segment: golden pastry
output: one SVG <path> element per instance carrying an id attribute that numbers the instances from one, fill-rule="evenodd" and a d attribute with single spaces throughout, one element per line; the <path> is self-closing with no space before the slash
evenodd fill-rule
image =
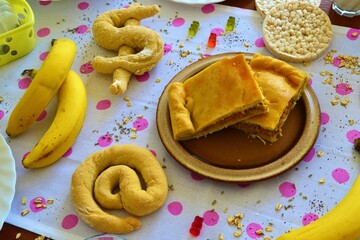
<path id="1" fill-rule="evenodd" d="M 159 5 L 142 6 L 138 3 L 134 3 L 127 8 L 113 10 L 100 14 L 95 20 L 92 27 L 95 42 L 102 47 L 106 49 L 119 52 L 117 57 L 107 57 L 97 56 L 92 60 L 92 65 L 95 70 L 102 73 L 114 74 L 114 84 L 110 87 L 110 91 L 115 94 L 121 94 L 125 91 L 129 77 L 129 72 L 137 75 L 141 75 L 150 70 L 160 61 L 163 55 L 163 43 L 159 34 L 155 31 L 143 26 L 139 26 L 139 21 L 157 14 L 160 10 Z M 118 69 L 125 69 L 125 76 L 120 76 L 124 73 L 113 73 Z"/>
<path id="2" fill-rule="evenodd" d="M 125 69 L 121 68 L 118 68 L 114 70 L 113 75 L 113 82 L 110 86 L 109 89 L 112 94 L 119 95 L 123 94 L 126 90 L 128 85 L 128 83 L 132 75 L 132 73 Z M 118 56 L 124 56 L 136 53 L 134 49 L 126 45 L 122 45 L 119 49 L 118 52 Z M 140 25 L 140 21 L 132 18 L 127 20 L 124 24 L 124 26 L 128 26 L 132 25 L 134 26 L 138 26 Z"/>
<path id="3" fill-rule="evenodd" d="M 291 111 L 303 93 L 306 86 L 310 78 L 305 72 L 285 62 L 271 57 L 258 54 L 255 54 L 250 63 L 251 68 L 254 72 L 254 76 L 260 87 L 265 97 L 269 102 L 269 112 L 249 118 L 234 125 L 234 127 L 238 128 L 251 135 L 270 142 L 276 142 L 282 134 L 282 127 Z"/>
<path id="4" fill-rule="evenodd" d="M 129 144 L 127 145 L 115 145 L 91 154 L 85 161 L 81 163 L 75 171 L 72 177 L 71 188 L 71 198 L 75 208 L 81 219 L 96 230 L 109 233 L 127 233 L 140 228 L 141 224 L 140 220 L 133 216 L 121 217 L 107 213 L 102 208 L 124 209 L 129 213 L 136 216 L 143 216 L 152 213 L 161 207 L 164 203 L 167 197 L 168 188 L 167 179 L 162 167 L 156 158 L 149 150 Z M 136 171 L 140 174 L 146 186 L 144 190 Z M 118 187 L 119 191 L 115 193 L 112 192 Z M 94 194 L 96 199 L 92 198 Z"/>
<path id="5" fill-rule="evenodd" d="M 218 131 L 243 119 L 266 112 L 268 110 L 265 99 L 251 72 L 247 62 L 243 53 L 234 57 L 222 59 L 212 64 L 187 80 L 183 83 L 174 83 L 169 86 L 168 94 L 168 98 L 173 135 L 175 140 L 182 140 L 201 137 L 213 132 Z"/>

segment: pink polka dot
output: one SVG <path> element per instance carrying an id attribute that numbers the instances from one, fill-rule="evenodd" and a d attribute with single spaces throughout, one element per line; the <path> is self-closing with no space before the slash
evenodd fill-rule
<path id="1" fill-rule="evenodd" d="M 100 238 L 96 238 L 96 240 L 114 240 L 114 238 L 112 237 L 98 237 Z M 121 239 L 122 239 L 122 238 L 121 237 Z"/>
<path id="2" fill-rule="evenodd" d="M 0 110 L 0 121 L 4 116 L 5 114 L 3 110 Z"/>
<path id="3" fill-rule="evenodd" d="M 337 84 L 335 90 L 336 88 L 336 92 L 341 95 L 346 95 L 350 94 L 353 90 L 351 86 L 349 84 L 345 83 L 339 83 L 341 84 Z"/>
<path id="4" fill-rule="evenodd" d="M 39 3 L 41 6 L 45 6 L 49 5 L 52 1 L 50 0 L 48 1 L 39 1 Z"/>
<path id="5" fill-rule="evenodd" d="M 305 214 L 302 219 L 302 223 L 304 226 L 307 225 L 312 222 L 318 219 L 318 215 L 314 213 L 307 213 L 309 214 Z"/>
<path id="6" fill-rule="evenodd" d="M 337 57 L 336 56 L 333 60 L 333 66 L 338 67 L 339 67 L 339 66 L 341 62 L 341 60 Z"/>
<path id="7" fill-rule="evenodd" d="M 80 66 L 80 73 L 84 74 L 88 74 L 94 71 L 94 70 L 92 66 L 91 62 L 87 62 L 89 63 L 85 63 Z"/>
<path id="8" fill-rule="evenodd" d="M 329 115 L 326 113 L 322 112 L 321 115 L 321 125 L 324 125 L 328 123 L 330 119 Z"/>
<path id="9" fill-rule="evenodd" d="M 40 121 L 44 119 L 46 117 L 47 113 L 47 112 L 45 109 L 36 120 L 36 121 Z"/>
<path id="10" fill-rule="evenodd" d="M 303 161 L 308 162 L 310 162 L 314 157 L 316 152 L 314 148 L 312 148 L 307 155 L 303 160 Z"/>
<path id="11" fill-rule="evenodd" d="M 44 52 L 40 54 L 39 59 L 42 61 L 44 61 L 48 55 L 49 52 Z"/>
<path id="12" fill-rule="evenodd" d="M 114 240 L 114 238 L 112 237 L 100 237 L 96 240 Z"/>
<path id="13" fill-rule="evenodd" d="M 238 183 L 237 185 L 242 188 L 246 188 L 252 184 L 248 183 Z"/>
<path id="14" fill-rule="evenodd" d="M 182 213 L 183 207 L 181 203 L 177 201 L 174 201 L 172 202 L 167 205 L 167 210 L 168 208 L 169 213 L 175 216 L 180 215 Z"/>
<path id="15" fill-rule="evenodd" d="M 84 10 L 88 8 L 89 7 L 89 3 L 87 2 L 80 2 L 77 6 L 79 10 Z"/>
<path id="16" fill-rule="evenodd" d="M 358 138 L 360 138 L 360 132 L 357 130 L 351 130 L 347 132 L 346 135 L 347 138 L 349 142 L 353 144 L 355 139 Z"/>
<path id="17" fill-rule="evenodd" d="M 31 83 L 32 81 L 32 79 L 27 77 L 25 78 L 20 79 L 20 82 L 19 80 L 18 85 L 19 89 L 27 89 Z"/>
<path id="18" fill-rule="evenodd" d="M 201 181 L 205 179 L 204 177 L 196 173 L 192 172 L 191 171 L 191 176 L 193 180 L 197 181 Z"/>
<path id="19" fill-rule="evenodd" d="M 163 54 L 164 56 L 168 54 L 172 49 L 172 45 L 170 44 L 164 44 L 164 53 Z"/>
<path id="20" fill-rule="evenodd" d="M 106 147 L 110 145 L 111 145 L 111 144 L 113 141 L 112 135 L 108 133 L 104 135 L 103 135 L 98 138 L 98 145 L 102 147 Z"/>
<path id="21" fill-rule="evenodd" d="M 242 188 L 246 188 L 247 187 L 251 185 L 248 183 L 244 184 L 246 183 L 239 183 L 238 186 Z"/>
<path id="22" fill-rule="evenodd" d="M 262 226 L 260 224 L 256 223 L 251 223 L 247 225 L 246 230 L 247 235 L 251 238 L 254 239 L 262 238 L 262 235 L 256 233 L 256 231 L 261 230 L 262 230 Z"/>
<path id="23" fill-rule="evenodd" d="M 147 72 L 146 72 L 142 75 L 136 75 L 135 77 L 138 82 L 143 82 L 147 81 L 150 77 L 150 74 Z"/>
<path id="24" fill-rule="evenodd" d="M 88 31 L 88 27 L 85 25 L 81 25 L 77 27 L 76 26 L 75 33 L 80 34 L 86 33 Z"/>
<path id="25" fill-rule="evenodd" d="M 172 21 L 172 25 L 175 27 L 180 27 L 181 26 L 185 23 L 185 19 L 183 18 L 177 18 Z"/>
<path id="26" fill-rule="evenodd" d="M 262 37 L 255 40 L 255 46 L 259 48 L 261 48 L 266 47 L 264 41 L 264 40 Z"/>
<path id="27" fill-rule="evenodd" d="M 65 155 L 64 153 L 63 157 L 67 157 L 71 155 L 72 153 L 72 148 L 70 147 L 67 151 L 66 153 L 65 151 Z"/>
<path id="28" fill-rule="evenodd" d="M 37 31 L 37 36 L 40 37 L 45 37 L 49 35 L 50 33 L 50 29 L 46 27 L 44 28 L 42 28 Z"/>
<path id="29" fill-rule="evenodd" d="M 203 215 L 204 223 L 205 224 L 209 226 L 213 226 L 217 224 L 219 220 L 219 214 L 214 210 L 208 210 L 210 211 L 206 211 Z"/>
<path id="30" fill-rule="evenodd" d="M 70 215 L 66 215 L 63 219 L 61 224 L 63 229 L 64 229 L 68 230 L 73 228 L 77 225 L 79 220 L 77 216 L 74 214 L 68 214 Z"/>
<path id="31" fill-rule="evenodd" d="M 279 192 L 280 190 L 281 195 L 287 198 L 293 197 L 296 193 L 296 188 L 294 184 L 290 182 L 285 182 L 281 183 L 279 187 Z"/>
<path id="32" fill-rule="evenodd" d="M 210 54 L 203 54 L 201 57 L 201 59 L 207 58 L 213 56 Z"/>
<path id="33" fill-rule="evenodd" d="M 204 5 L 201 9 L 202 13 L 207 14 L 211 13 L 215 11 L 215 6 L 212 4 L 208 4 Z"/>
<path id="34" fill-rule="evenodd" d="M 152 150 L 148 150 L 156 157 L 157 155 L 156 151 Z"/>
<path id="35" fill-rule="evenodd" d="M 353 40 L 353 41 L 357 39 L 360 35 L 360 30 L 358 29 L 350 28 L 347 33 L 346 35 L 349 40 Z"/>
<path id="36" fill-rule="evenodd" d="M 342 168 L 338 168 L 332 171 L 332 176 L 336 182 L 341 183 L 339 184 L 346 183 L 349 179 L 350 177 L 348 172 L 344 169 Z"/>
<path id="37" fill-rule="evenodd" d="M 218 37 L 219 36 L 224 33 L 224 29 L 220 28 L 215 28 L 211 30 L 211 33 L 215 33 Z"/>
<path id="38" fill-rule="evenodd" d="M 101 110 L 105 110 L 111 107 L 111 103 L 112 104 L 110 100 L 106 99 L 99 101 L 96 106 L 96 109 Z"/>
<path id="39" fill-rule="evenodd" d="M 310 78 L 308 82 L 308 85 L 312 86 L 313 80 Z"/>
<path id="40" fill-rule="evenodd" d="M 34 212 L 39 212 L 43 210 L 45 209 L 41 207 L 41 208 L 35 206 L 38 204 L 46 204 L 46 200 L 42 197 L 36 197 L 34 198 L 30 201 L 30 202 L 29 206 L 31 211 Z M 41 202 L 38 202 L 38 199 L 41 199 Z M 36 204 L 35 201 L 35 200 L 37 200 Z"/>
<path id="41" fill-rule="evenodd" d="M 148 126 L 148 121 L 144 118 L 138 118 L 140 119 L 136 119 L 133 123 L 133 127 L 136 128 L 137 131 L 140 131 L 146 129 Z"/>
<path id="42" fill-rule="evenodd" d="M 27 152 L 23 155 L 22 160 L 26 158 L 30 153 L 31 152 Z"/>

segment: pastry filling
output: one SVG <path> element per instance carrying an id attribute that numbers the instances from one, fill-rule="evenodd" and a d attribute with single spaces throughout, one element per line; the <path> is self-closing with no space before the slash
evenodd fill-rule
<path id="1" fill-rule="evenodd" d="M 258 137 L 259 138 L 270 142 L 274 142 L 278 140 L 282 135 L 282 127 L 287 119 L 291 111 L 295 106 L 297 102 L 300 98 L 303 92 L 306 85 L 305 82 L 304 82 L 297 94 L 288 104 L 284 110 L 281 116 L 277 125 L 274 129 L 270 130 L 271 129 L 266 129 L 256 124 L 252 124 L 245 121 L 243 121 L 236 125 L 236 128 L 254 137 Z"/>
<path id="2" fill-rule="evenodd" d="M 197 135 L 203 135 L 203 133 L 210 133 L 220 129 L 224 127 L 225 126 L 229 126 L 235 123 L 239 122 L 239 119 L 244 119 L 242 120 L 249 118 L 253 116 L 267 112 L 268 110 L 267 104 L 262 102 L 254 106 L 253 108 L 247 109 L 241 112 L 236 113 L 223 119 L 204 129 L 196 134 Z"/>

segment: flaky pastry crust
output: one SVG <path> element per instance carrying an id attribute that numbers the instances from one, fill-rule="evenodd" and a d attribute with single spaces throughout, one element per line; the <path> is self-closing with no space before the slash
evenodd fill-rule
<path id="1" fill-rule="evenodd" d="M 115 145 L 91 154 L 84 162 L 79 165 L 72 176 L 71 189 L 70 193 L 72 201 L 77 212 L 83 221 L 96 230 L 109 233 L 127 233 L 135 230 L 141 227 L 140 220 L 132 216 L 122 217 L 110 214 L 101 208 L 111 209 L 110 208 L 118 209 L 122 208 L 132 215 L 139 216 L 147 215 L 155 211 L 161 207 L 165 201 L 167 197 L 168 188 L 167 179 L 162 167 L 156 158 L 149 150 L 133 145 L 128 144 L 126 145 Z M 137 171 L 145 183 L 145 189 L 143 189 Z M 112 193 L 118 187 L 120 192 Z"/>
<path id="2" fill-rule="evenodd" d="M 191 77 L 182 82 L 171 83 L 168 89 L 168 99 L 173 135 L 175 140 L 184 140 L 202 137 L 220 130 L 242 120 L 268 111 L 265 99 L 260 89 L 253 76 L 246 60 L 244 54 L 239 54 L 234 57 L 226 57 L 212 64 Z"/>
<path id="3" fill-rule="evenodd" d="M 260 54 L 255 54 L 250 63 L 251 68 L 254 73 L 254 77 L 258 83 L 265 97 L 269 102 L 269 112 L 249 118 L 234 125 L 234 127 L 242 130 L 251 135 L 259 137 L 264 140 L 271 142 L 276 142 L 282 134 L 282 127 L 293 108 L 302 95 L 310 77 L 303 71 L 281 60 Z"/>

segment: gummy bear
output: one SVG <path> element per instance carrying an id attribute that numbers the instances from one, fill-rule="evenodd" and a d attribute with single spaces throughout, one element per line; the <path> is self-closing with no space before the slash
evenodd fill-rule
<path id="1" fill-rule="evenodd" d="M 188 34 L 190 37 L 194 37 L 197 33 L 199 29 L 199 25 L 200 25 L 198 21 L 193 21 L 189 28 L 188 33 Z"/>
<path id="2" fill-rule="evenodd" d="M 235 18 L 233 16 L 229 16 L 228 21 L 227 19 L 227 23 L 225 29 L 227 32 L 232 31 L 234 30 L 235 24 Z"/>
<path id="3" fill-rule="evenodd" d="M 201 227 L 202 229 L 203 218 L 199 216 L 195 216 L 195 217 L 192 223 L 191 227 L 189 231 L 191 234 L 192 235 L 196 237 L 200 235 Z"/>
<path id="4" fill-rule="evenodd" d="M 217 36 L 215 33 L 211 33 L 209 37 L 207 45 L 209 46 L 207 47 L 214 48 L 216 46 L 216 42 Z"/>

